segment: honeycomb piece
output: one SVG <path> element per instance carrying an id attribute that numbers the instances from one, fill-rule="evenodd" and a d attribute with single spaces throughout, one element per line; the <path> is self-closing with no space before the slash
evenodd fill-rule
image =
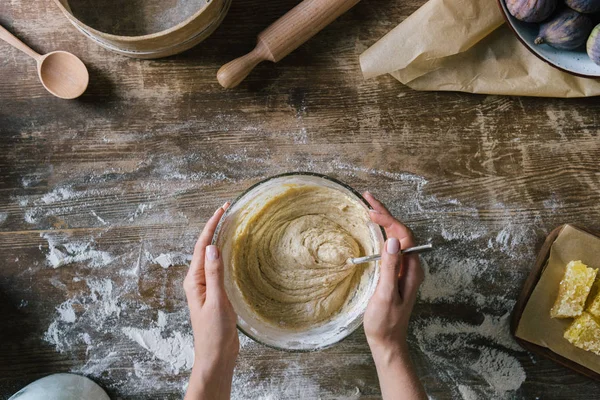
<path id="1" fill-rule="evenodd" d="M 598 270 L 588 267 L 580 261 L 570 261 L 566 267 L 564 276 L 560 283 L 558 296 L 550 312 L 551 318 L 570 318 L 579 316 L 583 311 L 587 297 L 594 282 Z"/>
<path id="2" fill-rule="evenodd" d="M 595 317 L 600 319 L 600 281 L 596 281 L 588 298 L 588 304 L 585 310 Z"/>
<path id="3" fill-rule="evenodd" d="M 600 355 L 600 325 L 596 319 L 590 314 L 584 311 L 582 315 L 575 319 L 567 329 L 564 334 L 564 338 L 568 340 L 572 344 L 577 347 L 587 351 L 591 351 L 599 355 Z"/>

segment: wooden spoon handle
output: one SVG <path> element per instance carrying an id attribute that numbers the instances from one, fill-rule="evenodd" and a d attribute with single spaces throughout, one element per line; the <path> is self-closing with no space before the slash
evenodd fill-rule
<path id="1" fill-rule="evenodd" d="M 308 40 L 342 14 L 357 4 L 360 0 L 304 0 L 258 35 L 258 45 L 252 52 L 225 65 L 219 70 L 217 77 L 222 86 L 229 88 L 237 86 L 252 70 L 260 62 L 266 60 L 277 62 Z"/>
<path id="2" fill-rule="evenodd" d="M 9 44 L 28 55 L 38 61 L 42 56 L 33 50 L 19 39 L 7 30 L 2 26 L 0 24 L 0 38 Z"/>

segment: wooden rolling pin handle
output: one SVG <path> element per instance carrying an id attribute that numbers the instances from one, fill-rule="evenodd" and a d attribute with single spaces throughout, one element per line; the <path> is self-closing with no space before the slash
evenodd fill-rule
<path id="1" fill-rule="evenodd" d="M 303 0 L 303 1 L 259 34 L 257 47 L 250 53 L 223 66 L 217 74 L 218 81 L 224 88 L 231 88 L 237 86 L 252 70 L 261 61 L 268 60 L 277 62 L 301 45 L 338 17 L 357 4 L 360 0 Z"/>
<path id="2" fill-rule="evenodd" d="M 224 65 L 220 68 L 217 74 L 217 81 L 225 88 L 233 88 L 240 84 L 259 63 L 267 60 L 274 61 L 273 56 L 261 40 L 259 40 L 255 48 L 251 52 Z"/>

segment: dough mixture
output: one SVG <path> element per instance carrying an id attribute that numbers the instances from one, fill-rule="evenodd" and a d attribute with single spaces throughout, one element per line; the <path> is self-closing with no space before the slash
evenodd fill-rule
<path id="1" fill-rule="evenodd" d="M 295 329 L 311 326 L 324 322 L 338 312 L 355 292 L 367 265 L 347 265 L 347 258 L 373 254 L 373 243 L 367 223 L 369 217 L 367 211 L 356 201 L 336 190 L 314 186 L 300 186 L 291 188 L 269 201 L 249 219 L 245 229 L 235 237 L 232 255 L 234 278 L 248 305 L 267 322 L 283 327 Z"/>

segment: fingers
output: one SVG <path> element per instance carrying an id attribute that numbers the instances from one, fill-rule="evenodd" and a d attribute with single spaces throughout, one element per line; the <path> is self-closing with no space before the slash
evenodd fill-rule
<path id="1" fill-rule="evenodd" d="M 399 281 L 399 291 L 400 295 L 410 308 L 415 304 L 419 288 L 424 279 L 424 273 L 420 265 L 419 256 L 416 254 L 410 254 L 404 256 L 402 272 Z"/>
<path id="2" fill-rule="evenodd" d="M 221 256 L 218 248 L 214 245 L 209 245 L 206 249 L 205 268 L 206 282 L 207 298 L 215 298 L 224 293 L 224 270 Z"/>
<path id="3" fill-rule="evenodd" d="M 211 218 L 207 222 L 195 246 L 193 255 L 188 274 L 193 274 L 199 271 L 202 267 L 205 256 L 205 248 L 212 242 L 212 238 L 221 217 L 229 205 L 227 201 L 221 208 L 217 209 Z"/>
<path id="4" fill-rule="evenodd" d="M 399 239 L 403 248 L 411 247 L 415 245 L 413 235 L 409 228 L 393 217 L 386 207 L 369 192 L 365 192 L 363 195 L 365 198 L 373 208 L 370 212 L 370 217 L 373 222 L 383 227 L 385 230 L 388 237 L 395 237 Z"/>
<path id="5" fill-rule="evenodd" d="M 380 264 L 380 277 L 377 289 L 379 295 L 386 299 L 392 300 L 399 299 L 398 277 L 400 273 L 401 262 L 400 247 L 400 241 L 396 238 L 389 238 L 385 243 Z"/>
<path id="6" fill-rule="evenodd" d="M 207 246 L 211 244 L 213 236 L 220 219 L 225 211 L 229 207 L 229 202 L 226 202 L 222 207 L 216 210 L 214 214 L 209 220 L 206 224 L 197 242 L 196 247 L 200 246 L 199 247 L 203 250 Z"/>
<path id="7" fill-rule="evenodd" d="M 367 191 L 363 193 L 363 197 L 365 197 L 365 198 L 373 208 L 375 210 L 379 213 L 384 214 L 386 214 L 390 215 L 390 213 L 383 203 L 382 203 L 378 200 L 368 191 Z"/>
<path id="8" fill-rule="evenodd" d="M 380 282 L 385 281 L 383 287 L 387 294 L 392 287 L 388 280 L 394 272 L 393 278 L 395 282 L 394 290 L 398 293 L 400 298 L 408 304 L 409 308 L 413 306 L 416 300 L 418 290 L 423 280 L 424 275 L 420 265 L 418 255 L 415 254 L 403 256 L 389 254 L 388 247 L 392 238 L 398 238 L 401 250 L 415 245 L 413 234 L 409 228 L 393 217 L 386 207 L 369 192 L 362 194 L 373 208 L 370 212 L 371 220 L 384 228 L 389 239 L 386 242 L 386 251 L 382 251 L 381 274 Z M 397 260 L 392 273 L 392 259 Z"/>
<path id="9" fill-rule="evenodd" d="M 385 230 L 388 237 L 396 237 L 404 243 L 406 247 L 410 247 L 414 245 L 414 241 L 412 233 L 408 228 L 397 220 L 390 214 L 383 214 L 372 211 L 370 213 L 370 217 L 373 222 L 383 227 Z"/>
<path id="10" fill-rule="evenodd" d="M 184 289 L 187 291 L 196 290 L 198 285 L 206 285 L 204 269 L 205 248 L 211 243 L 214 232 L 223 214 L 230 204 L 227 201 L 223 206 L 216 210 L 212 217 L 207 222 L 194 248 L 194 252 L 186 278 L 184 281 Z"/>

